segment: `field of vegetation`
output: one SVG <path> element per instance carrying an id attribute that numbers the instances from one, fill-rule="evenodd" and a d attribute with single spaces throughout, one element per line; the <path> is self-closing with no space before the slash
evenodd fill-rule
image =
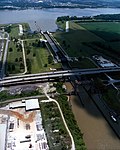
<path id="1" fill-rule="evenodd" d="M 42 42 L 38 39 L 34 40 L 35 39 L 31 40 L 25 40 L 24 43 L 25 46 L 26 60 L 28 71 L 28 73 L 36 73 L 41 72 L 50 71 L 50 68 L 54 69 L 61 68 L 61 64 L 55 64 L 53 60 L 53 58 L 51 54 L 48 50 L 44 42 Z"/>
<path id="2" fill-rule="evenodd" d="M 56 150 L 69 150 L 71 147 L 71 140 L 64 125 L 63 121 L 61 117 L 61 115 L 57 106 L 54 102 L 51 102 L 47 103 L 40 103 L 40 107 L 42 112 L 43 123 L 47 134 L 47 137 L 50 149 L 53 150 L 53 149 Z"/>
<path id="3" fill-rule="evenodd" d="M 8 49 L 7 62 L 6 74 L 8 75 L 11 74 L 15 74 L 24 72 L 23 56 L 22 47 L 20 41 L 18 41 L 19 35 L 19 28 L 17 24 L 13 25 L 12 25 L 7 29 L 7 33 L 8 32 L 10 36 L 10 40 Z"/>
<path id="4" fill-rule="evenodd" d="M 63 87 L 63 83 L 61 82 L 58 83 L 53 85 L 56 87 L 56 91 L 61 95 L 55 97 L 55 98 L 58 102 L 64 115 L 64 117 L 68 126 L 69 130 L 70 130 L 72 135 L 74 139 L 76 150 L 86 150 L 86 148 L 85 144 L 83 140 L 83 135 L 80 130 L 78 126 L 73 113 L 71 109 L 71 105 L 70 107 L 67 96 L 62 93 L 65 93 L 65 89 Z"/>
<path id="5" fill-rule="evenodd" d="M 68 55 L 73 56 L 84 56 L 91 57 L 91 56 L 96 54 L 105 56 L 109 57 L 114 60 L 120 61 L 120 60 L 118 57 L 118 56 L 120 53 L 119 49 L 120 45 L 120 23 L 118 22 L 86 22 L 74 21 L 70 21 L 70 29 L 68 33 L 62 31 L 58 31 L 58 32 L 54 34 L 55 37 L 58 41 L 63 47 L 68 54 Z M 64 22 L 60 21 L 59 25 L 60 24 L 65 24 Z M 62 29 L 62 25 L 61 26 Z"/>
<path id="6" fill-rule="evenodd" d="M 111 110 L 113 110 L 118 114 L 120 115 L 120 92 L 118 87 L 118 89 L 117 91 L 114 87 L 113 89 L 113 86 L 109 85 L 110 86 L 105 85 L 100 78 L 101 77 L 95 79 L 95 85 L 96 89 L 98 89 L 100 93 L 98 94 L 101 94 L 102 100 L 104 100 Z"/>
<path id="7" fill-rule="evenodd" d="M 100 37 L 104 40 L 104 42 L 98 41 L 100 42 L 89 43 L 89 47 L 91 43 L 91 48 L 93 43 L 93 48 L 100 52 L 100 51 L 109 56 L 112 58 L 113 56 L 114 60 L 116 57 L 119 62 L 120 60 L 117 56 L 120 54 L 120 49 L 119 51 L 120 45 L 120 22 L 102 22 L 96 23 L 97 22 L 93 22 L 89 23 L 79 23 L 79 25 L 85 28 L 96 35 Z"/>
<path id="8" fill-rule="evenodd" d="M 59 69 L 61 68 L 61 64 L 59 63 L 54 63 L 53 57 L 50 52 L 46 46 L 47 45 L 43 42 L 40 42 L 40 39 L 43 39 L 42 35 L 39 33 L 35 32 L 33 33 L 30 29 L 29 25 L 25 23 L 23 23 L 22 26 L 23 26 L 24 34 L 21 36 L 19 36 L 19 25 L 17 24 L 10 25 L 6 25 L 6 29 L 5 27 L 6 32 L 8 32 L 10 36 L 9 49 L 8 48 L 7 63 L 6 74 L 8 75 L 15 74 L 24 73 L 25 69 L 23 57 L 23 51 L 22 44 L 21 40 L 23 40 L 24 47 L 25 49 L 25 53 L 27 68 L 27 73 L 36 73 L 40 72 L 49 71 L 53 69 Z"/>

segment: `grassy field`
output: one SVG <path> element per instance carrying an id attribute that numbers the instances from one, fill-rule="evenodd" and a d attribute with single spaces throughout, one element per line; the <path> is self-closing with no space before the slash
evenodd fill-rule
<path id="1" fill-rule="evenodd" d="M 10 39 L 11 37 L 14 38 L 18 38 L 19 36 L 19 25 L 17 24 L 13 24 L 11 27 L 11 32 L 9 33 L 10 35 Z"/>
<path id="2" fill-rule="evenodd" d="M 79 25 L 85 28 L 91 32 L 105 40 L 105 44 L 109 46 L 107 47 L 111 47 L 109 48 L 112 49 L 113 52 L 112 53 L 108 50 L 107 51 L 111 53 L 113 55 L 115 55 L 114 57 L 116 57 L 117 59 L 117 57 L 120 52 L 120 23 L 118 22 L 101 22 L 97 23 L 94 22 L 90 23 L 80 23 Z M 115 54 L 116 52 L 116 55 Z"/>
<path id="3" fill-rule="evenodd" d="M 31 64 L 31 68 L 30 72 L 33 73 L 43 72 L 46 71 L 50 71 L 50 68 L 61 68 L 61 64 L 54 64 L 53 60 L 52 63 L 49 64 L 48 59 L 48 57 L 50 54 L 46 47 L 40 47 L 32 46 L 32 43 L 35 43 L 37 39 L 35 40 L 27 40 L 27 42 L 24 42 L 25 47 L 26 59 L 26 60 L 29 59 Z M 28 50 L 27 46 L 28 48 L 29 46 L 29 51 L 30 49 L 29 53 L 27 52 Z"/>
<path id="4" fill-rule="evenodd" d="M 90 42 L 99 41 L 103 42 L 104 40 L 92 33 L 87 30 L 79 25 L 73 22 L 70 22 L 70 32 L 67 33 L 63 32 L 58 32 L 54 34 L 55 37 L 58 41 L 63 47 L 70 57 L 71 56 L 88 56 L 92 55 L 96 53 L 96 51 L 89 47 L 84 44 L 85 41 Z"/>
<path id="5" fill-rule="evenodd" d="M 118 91 L 114 89 L 112 88 L 114 87 L 108 87 L 107 90 L 107 92 L 103 93 L 102 96 L 105 101 L 109 106 L 109 107 L 119 114 L 120 116 L 120 94 L 118 94 Z"/>
<path id="6" fill-rule="evenodd" d="M 72 68 L 79 68 L 83 69 L 92 68 L 96 68 L 97 67 L 93 62 L 86 58 L 83 58 L 79 61 L 77 61 L 69 62 Z"/>
<path id="7" fill-rule="evenodd" d="M 77 23 L 71 21 L 70 24 L 70 30 L 68 33 L 59 31 L 53 35 L 55 36 L 55 37 L 58 41 L 63 47 L 68 54 L 68 55 L 73 56 L 85 56 L 90 57 L 93 55 L 98 54 L 96 55 L 101 55 L 109 57 L 112 59 L 120 61 L 120 60 L 118 57 L 118 56 L 120 52 L 120 23 L 112 22 L 101 22 L 97 23 L 93 22 L 87 23 L 89 22 Z"/>
<path id="8" fill-rule="evenodd" d="M 71 140 L 68 134 L 61 117 L 59 110 L 57 106 L 54 102 L 49 102 L 51 103 L 40 103 L 41 113 L 42 111 L 43 124 L 47 134 L 48 143 L 50 148 L 50 150 L 69 150 L 71 147 Z"/>
<path id="9" fill-rule="evenodd" d="M 18 38 L 20 38 L 19 35 L 19 24 L 13 24 L 11 25 L 10 26 L 9 34 L 10 36 L 10 40 L 8 48 L 7 61 L 6 73 L 7 75 L 12 74 L 16 74 L 24 72 L 23 59 L 23 54 L 22 49 L 17 45 L 21 45 L 22 44 L 18 44 Z M 23 67 L 20 67 L 21 63 Z"/>
<path id="10" fill-rule="evenodd" d="M 66 27 L 66 22 L 64 20 L 63 22 L 61 21 L 57 22 L 56 23 L 59 29 L 64 31 Z"/>
<path id="11" fill-rule="evenodd" d="M 20 63 L 24 64 L 23 63 L 23 55 L 22 51 L 18 51 L 16 47 L 16 45 L 12 40 L 9 44 L 9 46 L 7 58 L 7 74 L 15 74 L 24 72 L 24 68 L 22 69 L 20 69 Z M 10 48 L 12 48 L 12 51 L 10 51 Z"/>
<path id="12" fill-rule="evenodd" d="M 55 64 L 52 59 L 52 62 L 50 63 L 49 64 L 48 59 L 49 55 L 51 55 L 48 50 L 45 46 L 43 47 L 35 46 L 31 45 L 37 41 L 38 43 L 39 41 L 42 37 L 40 33 L 31 33 L 27 31 L 30 31 L 29 25 L 26 23 L 22 23 L 24 31 L 25 31 L 23 36 L 19 36 L 19 24 L 15 24 L 8 26 L 7 31 L 9 31 L 10 39 L 8 52 L 7 59 L 7 66 L 6 71 L 8 76 L 10 74 L 14 74 L 23 73 L 24 71 L 23 54 L 22 50 L 21 45 L 19 47 L 19 42 L 18 40 L 19 38 L 24 40 L 24 44 L 26 57 L 28 72 L 29 73 L 36 73 L 46 71 L 50 71 L 50 68 L 55 69 L 53 68 L 59 69 L 57 68 L 61 68 L 61 64 Z"/>
<path id="13" fill-rule="evenodd" d="M 102 38 L 106 41 L 110 41 L 116 39 L 114 38 L 118 38 L 120 41 L 120 22 L 98 22 L 100 23 L 96 22 L 92 22 L 90 23 L 79 23 L 79 25 L 83 27 L 92 32 L 98 36 Z"/>

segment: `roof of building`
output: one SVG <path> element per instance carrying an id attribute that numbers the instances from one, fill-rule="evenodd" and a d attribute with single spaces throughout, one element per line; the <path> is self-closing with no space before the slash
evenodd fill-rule
<path id="1" fill-rule="evenodd" d="M 25 107 L 25 103 L 24 103 L 21 101 L 16 101 L 18 102 L 13 102 L 9 104 L 9 108 L 13 109 L 16 108 Z"/>
<path id="2" fill-rule="evenodd" d="M 5 148 L 5 142 L 6 130 L 7 124 L 0 124 L 0 150 L 4 150 Z"/>
<path id="3" fill-rule="evenodd" d="M 39 109 L 39 106 L 38 99 L 28 99 L 30 100 L 26 100 L 25 104 L 26 102 L 26 111 L 29 110 Z"/>

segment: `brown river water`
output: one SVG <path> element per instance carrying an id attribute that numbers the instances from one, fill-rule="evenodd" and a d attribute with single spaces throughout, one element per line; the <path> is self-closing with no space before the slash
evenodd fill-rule
<path id="1" fill-rule="evenodd" d="M 71 96 L 70 99 L 70 104 L 71 102 L 73 112 L 79 127 L 84 135 L 83 134 L 84 140 L 88 150 L 120 150 L 120 141 L 112 129 L 102 115 L 95 105 L 86 93 L 86 95 L 84 89 L 81 88 L 80 90 L 80 94 L 82 98 L 84 101 L 85 107 L 82 106 L 78 97 L 76 96 Z M 70 83 L 67 83 L 66 85 L 68 90 L 72 89 L 72 87 Z"/>

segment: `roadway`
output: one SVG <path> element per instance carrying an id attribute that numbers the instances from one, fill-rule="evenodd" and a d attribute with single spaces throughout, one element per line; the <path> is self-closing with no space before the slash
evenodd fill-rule
<path id="1" fill-rule="evenodd" d="M 25 70 L 22 74 L 28 73 L 27 72 L 27 68 L 26 59 L 24 46 L 24 41 L 22 40 L 20 40 L 22 47 L 23 54 L 23 58 Z"/>
<path id="2" fill-rule="evenodd" d="M 6 40 L 6 44 L 4 52 L 2 65 L 1 70 L 0 78 L 2 79 L 4 77 L 5 73 L 5 67 L 7 59 L 7 55 L 9 42 L 9 35 L 6 31 L 5 33 L 7 36 Z"/>
<path id="3" fill-rule="evenodd" d="M 33 83 L 33 81 L 38 82 L 46 79 L 50 80 L 51 79 L 55 79 L 59 78 L 60 79 L 62 78 L 63 80 L 64 77 L 77 76 L 75 75 L 79 76 L 81 75 L 96 74 L 110 72 L 116 72 L 120 71 L 120 67 L 115 67 L 117 68 L 101 68 L 85 69 L 69 70 L 62 71 L 48 72 L 36 74 L 32 74 L 19 76 L 8 77 L 2 78 L 4 79 L 0 81 L 0 85 L 3 86 L 11 85 L 11 84 L 15 85 L 20 84 Z"/>

